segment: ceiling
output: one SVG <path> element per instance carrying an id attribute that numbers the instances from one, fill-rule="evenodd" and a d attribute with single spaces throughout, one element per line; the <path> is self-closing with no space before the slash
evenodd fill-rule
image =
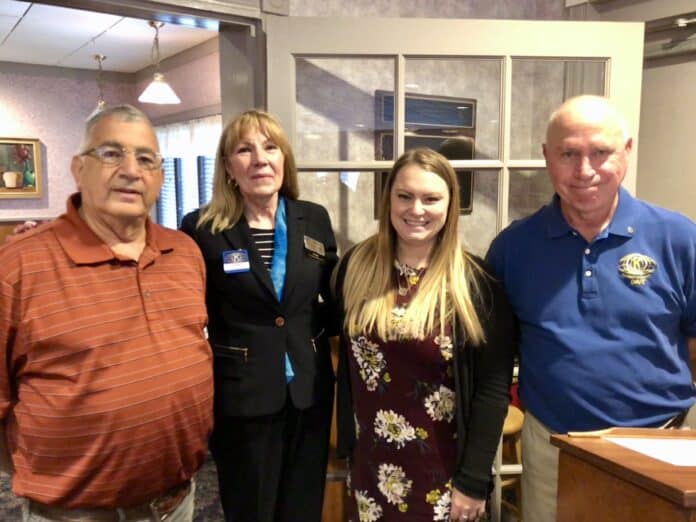
<path id="1" fill-rule="evenodd" d="M 0 61 L 34 64 L 85 69 L 96 69 L 95 54 L 104 54 L 106 58 L 103 63 L 103 70 L 129 73 L 134 73 L 151 65 L 151 53 L 155 30 L 144 20 L 94 12 L 13 0 L 0 0 Z M 207 29 L 184 25 L 166 24 L 160 30 L 160 57 L 164 59 L 217 36 L 217 28 Z"/>

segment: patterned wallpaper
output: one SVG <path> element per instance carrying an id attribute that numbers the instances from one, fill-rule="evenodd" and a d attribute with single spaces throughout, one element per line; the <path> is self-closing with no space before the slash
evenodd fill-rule
<path id="1" fill-rule="evenodd" d="M 39 139 L 42 147 L 44 180 L 42 199 L 0 199 L 0 220 L 35 218 L 45 219 L 55 217 L 64 211 L 67 197 L 76 189 L 70 171 L 70 161 L 82 138 L 82 122 L 95 109 L 98 93 L 93 73 L 74 69 L 2 63 L 0 67 L 0 136 Z M 116 75 L 109 75 L 104 94 L 107 103 L 112 104 L 132 102 L 134 98 L 134 87 L 127 75 L 118 75 L 122 80 L 115 79 Z"/>
<path id="2" fill-rule="evenodd" d="M 344 0 L 290 0 L 290 16 L 361 16 L 443 18 L 478 18 L 501 19 L 565 19 L 565 0 L 436 0 L 428 0 L 352 0 L 348 2 Z"/>
<path id="3" fill-rule="evenodd" d="M 44 180 L 42 199 L 0 199 L 0 221 L 34 218 L 45 219 L 56 217 L 64 211 L 66 199 L 76 189 L 69 168 L 71 158 L 81 142 L 84 119 L 93 111 L 98 96 L 94 71 L 27 65 L 5 62 L 0 64 L 0 137 L 39 138 L 42 144 Z M 138 106 L 152 119 L 170 116 L 174 113 L 186 113 L 199 108 L 220 104 L 219 55 L 216 51 L 208 53 L 199 53 L 187 60 L 178 60 L 175 65 L 168 67 L 166 60 L 162 67 L 167 79 L 182 100 L 182 104 L 169 106 L 138 105 L 137 98 L 150 80 L 149 76 L 139 82 L 133 74 L 109 73 L 105 74 L 104 97 L 108 105 L 128 103 Z"/>
<path id="4" fill-rule="evenodd" d="M 165 78 L 182 101 L 182 105 L 149 105 L 140 107 L 154 120 L 193 109 L 211 106 L 220 104 L 221 97 L 220 90 L 220 56 L 215 42 L 215 50 L 180 65 L 163 68 Z M 137 81 L 135 92 L 139 95 L 151 81 L 149 74 L 145 79 Z"/>

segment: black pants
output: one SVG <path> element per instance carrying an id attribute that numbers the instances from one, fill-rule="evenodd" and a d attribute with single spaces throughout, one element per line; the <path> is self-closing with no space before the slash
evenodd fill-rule
<path id="1" fill-rule="evenodd" d="M 226 522 L 320 522 L 322 509 L 328 452 L 332 403 L 318 404 L 306 410 L 297 410 L 288 399 L 284 408 L 276 414 L 254 417 L 217 417 L 210 446 L 217 468 L 221 500 Z"/>

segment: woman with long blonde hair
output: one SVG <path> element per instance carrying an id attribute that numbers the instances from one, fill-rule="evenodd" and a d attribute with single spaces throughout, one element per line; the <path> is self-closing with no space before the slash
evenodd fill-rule
<path id="1" fill-rule="evenodd" d="M 339 372 L 339 452 L 351 458 L 351 487 L 355 503 L 351 507 L 355 522 L 374 521 L 476 520 L 484 514 L 491 480 L 491 468 L 508 405 L 516 332 L 514 317 L 500 285 L 492 278 L 482 260 L 464 251 L 458 236 L 459 190 L 456 175 L 445 157 L 429 149 L 415 149 L 407 152 L 394 163 L 383 192 L 378 233 L 352 248 L 335 272 L 335 290 L 344 321 Z"/>
<path id="2" fill-rule="evenodd" d="M 215 398 L 215 424 L 210 446 L 217 468 L 221 499 L 226 520 L 237 522 L 319 522 L 321 518 L 333 399 L 333 374 L 327 337 L 333 334 L 326 304 L 330 301 L 330 277 L 337 260 L 335 239 L 328 213 L 322 206 L 298 199 L 298 184 L 294 157 L 285 133 L 271 114 L 250 109 L 229 122 L 222 133 L 217 151 L 212 200 L 204 207 L 185 216 L 181 228 L 195 240 L 205 257 L 207 273 L 207 300 L 209 340 L 214 353 Z"/>

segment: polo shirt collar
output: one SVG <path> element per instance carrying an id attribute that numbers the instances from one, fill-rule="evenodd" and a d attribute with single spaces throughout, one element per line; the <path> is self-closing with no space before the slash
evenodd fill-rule
<path id="1" fill-rule="evenodd" d="M 76 264 L 94 264 L 108 262 L 118 258 L 110 248 L 96 235 L 79 214 L 78 210 L 81 204 L 81 193 L 74 193 L 68 199 L 66 206 L 66 213 L 60 216 L 57 220 L 55 229 L 58 240 L 69 258 Z M 146 248 L 158 254 L 170 251 L 174 249 L 175 244 L 171 235 L 165 233 L 148 218 L 146 222 Z"/>
<path id="2" fill-rule="evenodd" d="M 574 231 L 567 222 L 562 214 L 559 195 L 555 193 L 551 201 L 543 210 L 546 226 L 547 236 L 551 239 L 558 238 L 572 233 Z"/>
<path id="3" fill-rule="evenodd" d="M 608 233 L 611 234 L 624 237 L 632 237 L 636 228 L 636 222 L 639 218 L 640 214 L 640 206 L 635 198 L 624 188 L 620 186 L 619 195 L 619 202 L 613 218 L 608 227 Z"/>
<path id="4" fill-rule="evenodd" d="M 626 237 L 632 237 L 635 229 L 635 222 L 639 213 L 639 207 L 636 201 L 624 187 L 620 187 L 619 192 L 619 200 L 617 208 L 613 217 L 607 228 L 599 236 L 605 236 L 611 234 Z M 573 233 L 573 229 L 567 222 L 562 213 L 558 194 L 554 194 L 551 202 L 543 209 L 546 226 L 547 236 L 551 239 L 558 238 Z"/>

